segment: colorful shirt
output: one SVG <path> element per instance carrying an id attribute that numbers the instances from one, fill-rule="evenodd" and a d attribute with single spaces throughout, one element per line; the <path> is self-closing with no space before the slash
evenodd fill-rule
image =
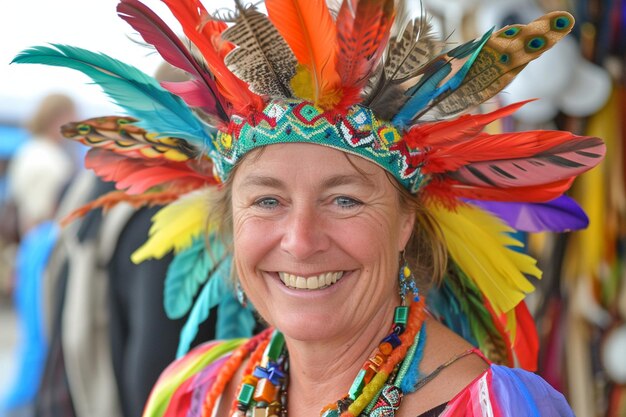
<path id="1" fill-rule="evenodd" d="M 491 364 L 489 368 L 453 398 L 444 408 L 438 417 L 481 417 L 485 416 L 502 417 L 575 417 L 563 396 L 536 374 L 520 369 Z M 246 338 L 226 341 L 214 341 L 199 346 L 180 359 L 170 365 L 163 373 L 155 385 L 146 406 L 143 417 L 199 417 L 203 415 L 203 399 L 219 375 L 221 367 L 235 349 L 245 343 Z M 430 410 L 425 415 L 432 416 Z"/>

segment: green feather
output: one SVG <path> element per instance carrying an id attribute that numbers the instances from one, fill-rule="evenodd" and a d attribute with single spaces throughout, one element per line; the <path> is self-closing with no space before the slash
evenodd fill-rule
<path id="1" fill-rule="evenodd" d="M 140 119 L 139 126 L 149 131 L 157 132 L 162 135 L 183 138 L 205 146 L 211 146 L 211 131 L 195 116 L 179 97 L 163 89 L 155 79 L 137 69 L 104 54 L 96 53 L 80 48 L 57 44 L 52 44 L 54 48 L 42 46 L 34 47 L 23 51 L 14 58 L 12 63 L 32 63 L 71 68 L 80 71 L 95 81 L 114 102 L 123 108 L 132 116 Z"/>

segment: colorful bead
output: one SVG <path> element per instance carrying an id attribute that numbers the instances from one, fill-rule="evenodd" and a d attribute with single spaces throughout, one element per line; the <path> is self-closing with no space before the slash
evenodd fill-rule
<path id="1" fill-rule="evenodd" d="M 263 401 L 269 403 L 276 401 L 278 398 L 278 387 L 272 383 L 269 379 L 264 378 L 259 380 L 256 386 L 253 397 L 255 401 L 259 402 Z"/>
<path id="2" fill-rule="evenodd" d="M 350 398 L 354 400 L 360 393 L 365 385 L 366 384 L 365 379 L 366 370 L 362 369 L 361 369 L 358 374 L 349 390 L 348 394 Z"/>
<path id="3" fill-rule="evenodd" d="M 388 417 L 393 416 L 399 407 L 403 396 L 402 391 L 398 387 L 391 385 L 385 385 L 381 391 L 380 395 L 375 405 L 370 414 L 370 417 Z"/>
<path id="4" fill-rule="evenodd" d="M 389 356 L 391 353 L 393 349 L 393 347 L 391 343 L 387 341 L 385 341 L 379 345 L 379 348 L 382 354 L 386 355 L 384 356 Z"/>
<path id="5" fill-rule="evenodd" d="M 406 306 L 397 306 L 395 310 L 394 319 L 394 323 L 406 325 L 408 317 L 409 308 Z"/>
<path id="6" fill-rule="evenodd" d="M 240 392 L 237 398 L 238 402 L 245 405 L 249 405 L 252 399 L 253 394 L 256 386 L 245 383 L 241 386 Z"/>

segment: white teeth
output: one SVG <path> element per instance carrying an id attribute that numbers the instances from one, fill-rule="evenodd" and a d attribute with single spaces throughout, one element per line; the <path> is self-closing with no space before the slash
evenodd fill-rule
<path id="1" fill-rule="evenodd" d="M 324 288 L 337 282 L 343 276 L 343 272 L 330 272 L 308 277 L 299 276 L 283 272 L 279 272 L 279 276 L 282 282 L 287 286 L 291 288 L 312 290 Z"/>

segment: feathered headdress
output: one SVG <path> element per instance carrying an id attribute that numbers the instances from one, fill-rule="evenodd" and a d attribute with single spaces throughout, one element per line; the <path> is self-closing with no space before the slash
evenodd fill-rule
<path id="1" fill-rule="evenodd" d="M 443 52 L 443 43 L 435 38 L 426 17 L 410 18 L 400 0 L 343 0 L 337 10 L 330 10 L 324 0 L 265 0 L 267 14 L 235 0 L 233 12 L 219 18 L 210 15 L 198 0 L 163 0 L 182 26 L 187 40 L 181 40 L 162 20 L 139 0 L 120 0 L 117 11 L 170 64 L 188 73 L 189 81 L 161 83 L 134 68 L 105 55 L 63 45 L 27 49 L 13 60 L 18 63 L 39 63 L 74 68 L 90 76 L 129 116 L 91 119 L 64 127 L 64 135 L 90 146 L 85 164 L 106 180 L 115 181 L 120 191 L 106 195 L 81 210 L 128 201 L 135 204 L 166 204 L 155 217 L 148 242 L 131 256 L 136 263 L 175 251 L 165 286 L 165 309 L 173 319 L 191 312 L 181 339 L 180 352 L 186 351 L 198 325 L 228 289 L 225 283 L 231 267 L 231 255 L 210 224 L 206 235 L 207 193 L 226 180 L 232 168 L 249 150 L 274 143 L 307 142 L 328 146 L 362 156 L 389 171 L 406 188 L 423 199 L 442 229 L 451 258 L 445 282 L 430 297 L 431 308 L 447 324 L 484 350 L 493 360 L 534 369 L 537 349 L 532 319 L 522 300 L 534 288 L 526 276 L 541 277 L 533 259 L 513 248 L 522 245 L 511 233 L 516 230 L 561 230 L 585 226 L 586 217 L 575 203 L 563 195 L 576 176 L 601 162 L 606 148 L 601 140 L 560 131 L 534 131 L 494 134 L 483 133 L 485 126 L 516 111 L 524 102 L 484 114 L 467 114 L 471 109 L 496 95 L 528 64 L 565 36 L 574 24 L 571 14 L 554 11 L 528 24 L 509 26 Z M 562 213 L 560 225 L 553 222 L 554 213 Z M 569 216 L 575 223 L 563 222 Z"/>

